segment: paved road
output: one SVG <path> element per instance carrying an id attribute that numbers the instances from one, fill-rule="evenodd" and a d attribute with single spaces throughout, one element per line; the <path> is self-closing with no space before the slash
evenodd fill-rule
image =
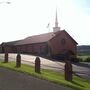
<path id="1" fill-rule="evenodd" d="M 60 71 L 64 71 L 64 67 L 65 63 L 60 62 L 56 61 L 52 61 L 48 59 L 42 58 L 40 56 L 41 64 L 41 68 L 50 69 L 54 70 L 57 71 L 55 70 Z M 75 74 L 77 74 L 84 78 L 89 79 L 90 79 L 90 64 L 80 63 L 78 64 L 73 64 L 73 71 L 78 73 Z M 22 63 L 32 65 L 34 65 L 35 59 L 37 57 L 30 55 L 25 55 L 21 54 Z M 16 57 L 16 54 L 9 54 L 9 61 L 13 61 L 11 60 L 15 61 Z M 4 60 L 4 54 L 0 54 L 0 59 Z"/>
<path id="2" fill-rule="evenodd" d="M 32 77 L 32 76 L 22 73 L 17 72 L 3 68 L 0 67 L 0 90 L 71 90 L 71 89 L 66 87 L 51 83 L 47 81 Z"/>

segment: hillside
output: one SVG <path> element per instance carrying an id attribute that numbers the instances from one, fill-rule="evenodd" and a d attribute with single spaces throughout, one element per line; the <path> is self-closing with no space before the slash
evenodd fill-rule
<path id="1" fill-rule="evenodd" d="M 80 55 L 90 55 L 90 45 L 80 45 L 82 46 L 77 46 L 77 53 Z"/>

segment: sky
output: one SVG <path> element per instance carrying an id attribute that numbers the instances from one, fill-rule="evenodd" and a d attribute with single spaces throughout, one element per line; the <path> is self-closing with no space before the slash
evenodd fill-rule
<path id="1" fill-rule="evenodd" d="M 0 43 L 5 42 L 17 40 L 23 39 L 29 36 L 36 35 L 44 33 L 52 32 L 55 25 L 55 19 L 56 11 L 57 9 L 57 13 L 59 25 L 63 31 L 64 28 L 76 41 L 77 41 L 78 45 L 90 45 L 90 39 L 89 41 L 90 35 L 90 0 L 0 0 Z M 47 28 L 48 23 L 49 23 L 49 27 Z M 6 3 L 9 2 L 11 3 Z"/>

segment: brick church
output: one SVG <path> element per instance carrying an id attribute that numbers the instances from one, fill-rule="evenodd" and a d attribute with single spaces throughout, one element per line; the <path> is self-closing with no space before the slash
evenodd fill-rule
<path id="1" fill-rule="evenodd" d="M 55 27 L 53 27 L 53 32 L 51 32 L 43 34 L 32 36 L 26 38 L 21 40 L 9 42 L 5 42 L 0 45 L 1 52 L 16 53 L 23 53 L 37 55 L 49 56 L 52 57 L 59 58 L 63 59 L 61 58 L 66 58 L 70 57 L 68 58 L 76 57 L 77 51 L 77 43 L 65 30 L 61 30 L 59 26 L 58 25 L 57 13 L 56 11 Z"/>

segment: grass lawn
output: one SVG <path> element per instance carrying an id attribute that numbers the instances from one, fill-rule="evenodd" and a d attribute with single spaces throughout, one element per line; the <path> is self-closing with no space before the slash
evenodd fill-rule
<path id="1" fill-rule="evenodd" d="M 78 58 L 81 58 L 84 62 L 86 58 L 90 57 L 90 55 L 81 55 L 83 56 L 78 56 Z"/>
<path id="2" fill-rule="evenodd" d="M 82 56 L 77 56 L 79 57 L 83 59 L 83 60 L 87 58 L 88 57 L 90 57 L 90 55 L 84 55 Z"/>
<path id="3" fill-rule="evenodd" d="M 16 68 L 15 66 L 15 62 L 11 62 L 7 63 L 0 62 L 0 67 L 2 67 L 6 68 L 20 72 L 26 73 L 33 76 L 38 78 L 47 80 L 51 82 L 56 83 L 61 85 L 70 87 L 76 90 L 90 90 L 90 81 L 88 80 L 83 79 L 75 76 L 73 77 L 73 81 L 71 82 L 65 81 L 64 78 L 64 74 L 62 73 L 56 72 L 51 70 L 47 70 L 43 69 L 41 70 L 41 74 L 35 73 L 34 71 L 34 67 L 32 66 L 27 65 L 23 64 L 22 64 L 21 68 Z"/>

